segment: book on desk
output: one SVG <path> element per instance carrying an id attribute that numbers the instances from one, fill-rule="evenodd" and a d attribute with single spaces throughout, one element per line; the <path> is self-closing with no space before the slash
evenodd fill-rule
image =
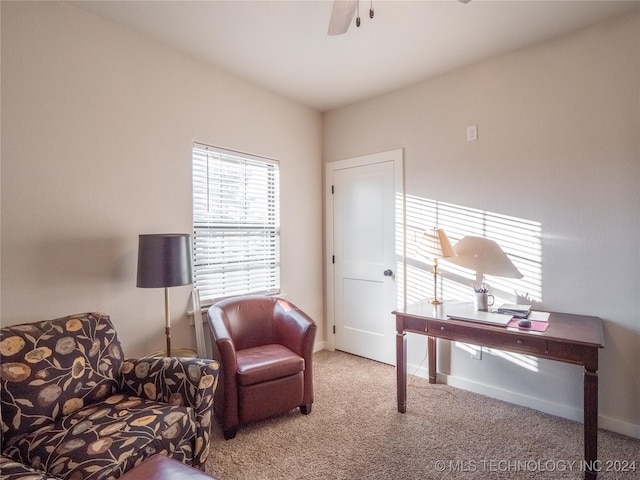
<path id="1" fill-rule="evenodd" d="M 497 313 L 511 315 L 518 318 L 528 318 L 531 312 L 531 305 L 507 304 L 503 304 L 497 309 Z"/>
<path id="2" fill-rule="evenodd" d="M 520 307 L 524 307 L 519 314 L 513 313 L 515 309 L 509 308 L 502 310 L 503 306 L 493 311 L 487 311 L 477 310 L 473 304 L 461 303 L 462 304 L 447 305 L 446 312 L 446 318 L 462 320 L 498 326 L 510 326 L 512 320 L 528 319 L 534 322 L 541 322 L 545 329 L 540 328 L 536 330 L 542 331 L 546 330 L 545 322 L 547 323 L 550 315 L 548 312 L 532 311 L 528 305 L 515 305 L 505 304 L 511 307 L 516 307 L 516 312 Z"/>
<path id="3" fill-rule="evenodd" d="M 513 317 L 513 315 L 487 311 L 477 310 L 474 305 L 470 303 L 468 304 L 456 304 L 451 306 L 447 305 L 446 314 L 448 318 L 456 319 L 501 326 L 507 326 Z"/>

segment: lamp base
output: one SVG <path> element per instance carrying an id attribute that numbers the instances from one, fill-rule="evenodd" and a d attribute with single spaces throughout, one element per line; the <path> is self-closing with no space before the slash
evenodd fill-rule
<path id="1" fill-rule="evenodd" d="M 438 305 L 443 304 L 443 301 L 437 298 L 432 298 L 430 301 L 430 303 L 434 305 Z"/>

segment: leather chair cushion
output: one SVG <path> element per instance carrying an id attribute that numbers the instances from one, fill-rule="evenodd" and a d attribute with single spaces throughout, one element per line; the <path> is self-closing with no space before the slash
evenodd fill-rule
<path id="1" fill-rule="evenodd" d="M 270 344 L 237 351 L 238 378 L 241 386 L 248 386 L 297 374 L 304 371 L 305 365 L 304 359 L 284 346 L 276 344 Z"/>

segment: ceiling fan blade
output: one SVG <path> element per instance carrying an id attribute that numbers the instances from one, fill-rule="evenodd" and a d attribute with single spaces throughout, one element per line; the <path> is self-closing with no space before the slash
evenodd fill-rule
<path id="1" fill-rule="evenodd" d="M 346 33 L 353 18 L 356 10 L 357 0 L 334 0 L 328 29 L 328 35 L 340 35 Z"/>

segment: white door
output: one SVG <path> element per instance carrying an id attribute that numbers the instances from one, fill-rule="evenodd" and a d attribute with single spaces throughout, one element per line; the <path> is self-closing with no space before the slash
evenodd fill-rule
<path id="1" fill-rule="evenodd" d="M 391 312 L 397 307 L 396 217 L 396 196 L 402 158 L 402 151 L 394 151 L 338 162 L 332 165 L 330 180 L 332 187 L 333 238 L 332 245 L 334 345 L 336 349 L 390 364 L 395 364 L 395 320 Z"/>

